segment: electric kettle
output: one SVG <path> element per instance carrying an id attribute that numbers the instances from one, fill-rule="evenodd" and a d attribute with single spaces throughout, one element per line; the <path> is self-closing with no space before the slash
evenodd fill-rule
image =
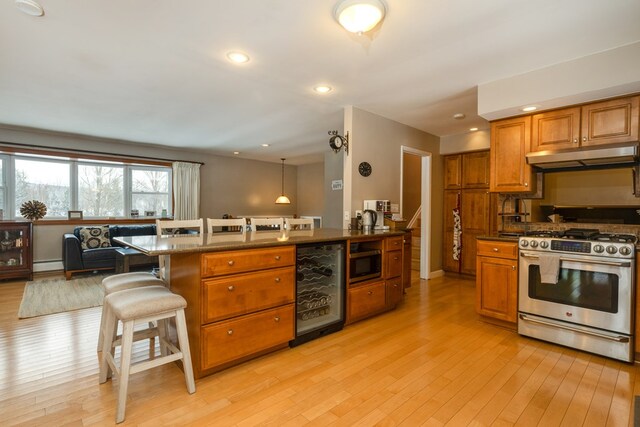
<path id="1" fill-rule="evenodd" d="M 377 222 L 377 212 L 373 210 L 367 209 L 362 212 L 362 218 L 363 230 L 365 231 L 369 231 L 373 230 Z"/>

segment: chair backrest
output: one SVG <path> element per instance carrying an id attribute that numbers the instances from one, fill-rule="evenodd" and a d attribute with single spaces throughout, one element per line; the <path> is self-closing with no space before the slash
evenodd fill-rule
<path id="1" fill-rule="evenodd" d="M 157 236 L 165 235 L 170 234 L 176 234 L 176 230 L 191 229 L 197 229 L 199 234 L 203 234 L 204 230 L 203 223 L 203 219 L 202 218 L 195 220 L 164 220 L 156 219 L 156 230 Z M 165 230 L 171 230 L 171 232 L 165 232 Z"/>
<path id="2" fill-rule="evenodd" d="M 282 217 L 277 218 L 252 218 L 250 219 L 252 231 L 267 230 L 273 231 L 274 230 L 282 230 L 284 226 L 284 221 Z"/>
<path id="3" fill-rule="evenodd" d="M 213 233 L 217 231 L 227 231 L 231 232 L 235 231 L 239 231 L 243 233 L 246 231 L 247 220 L 245 218 L 223 219 L 207 218 L 207 233 Z M 220 230 L 214 230 L 214 228 L 217 228 L 220 227 Z"/>
<path id="4" fill-rule="evenodd" d="M 314 220 L 311 218 L 285 218 L 285 226 L 287 230 L 291 230 L 314 229 Z"/>

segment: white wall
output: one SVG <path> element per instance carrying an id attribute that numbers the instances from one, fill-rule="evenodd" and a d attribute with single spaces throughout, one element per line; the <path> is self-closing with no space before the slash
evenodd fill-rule
<path id="1" fill-rule="evenodd" d="M 541 109 L 551 109 L 640 91 L 640 41 L 628 45 L 547 67 L 542 69 L 484 84 L 478 85 L 478 114 L 488 120 L 493 120 L 523 114 L 518 108 L 531 104 L 539 105 Z"/>

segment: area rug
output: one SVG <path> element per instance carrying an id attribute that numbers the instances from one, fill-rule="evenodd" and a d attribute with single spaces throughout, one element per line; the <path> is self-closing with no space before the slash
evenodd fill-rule
<path id="1" fill-rule="evenodd" d="M 101 306 L 104 294 L 101 283 L 105 275 L 95 274 L 66 281 L 64 278 L 50 279 L 28 282 L 25 287 L 22 301 L 18 313 L 18 318 L 27 318 L 97 306 Z"/>

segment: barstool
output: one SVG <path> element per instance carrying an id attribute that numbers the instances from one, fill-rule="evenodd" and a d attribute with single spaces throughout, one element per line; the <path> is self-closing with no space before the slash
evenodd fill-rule
<path id="1" fill-rule="evenodd" d="M 178 360 L 182 360 L 187 390 L 190 394 L 195 393 L 195 385 L 192 368 L 184 309 L 187 305 L 184 298 L 169 291 L 165 286 L 147 286 L 113 293 L 107 296 L 104 302 L 108 307 L 106 313 L 104 341 L 100 363 L 100 383 L 106 382 L 113 372 L 119 380 L 119 386 L 116 416 L 116 424 L 124 421 L 129 375 Z M 133 333 L 136 324 L 158 322 L 157 331 L 161 346 L 166 348 L 168 354 L 131 365 Z M 179 349 L 174 346 L 165 335 L 165 322 L 175 317 Z M 123 323 L 123 330 L 121 342 L 121 351 L 120 366 L 115 365 L 114 348 L 117 327 L 119 321 Z"/>
<path id="2" fill-rule="evenodd" d="M 105 297 L 115 292 L 147 286 L 166 286 L 165 282 L 157 278 L 154 274 L 145 272 L 133 272 L 118 274 L 106 277 L 102 280 L 102 284 Z M 101 352 L 104 340 L 104 330 L 107 306 L 103 303 L 97 350 Z M 150 349 L 154 348 L 154 340 L 151 336 Z"/>

